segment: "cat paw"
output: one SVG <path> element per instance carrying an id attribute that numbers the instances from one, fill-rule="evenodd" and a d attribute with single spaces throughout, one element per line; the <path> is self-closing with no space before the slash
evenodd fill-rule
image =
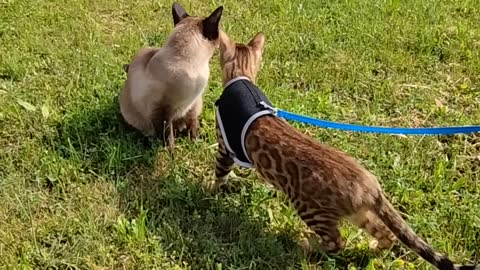
<path id="1" fill-rule="evenodd" d="M 331 254 L 335 254 L 340 252 L 344 250 L 346 242 L 342 239 L 336 239 L 338 240 L 333 241 L 335 240 L 326 241 L 322 242 L 322 250 L 326 252 Z"/>
<path id="2" fill-rule="evenodd" d="M 170 136 L 168 139 L 167 137 L 166 146 L 167 150 L 172 151 L 175 147 L 175 143 L 173 137 L 171 140 Z"/>
<path id="3" fill-rule="evenodd" d="M 188 126 L 187 124 L 188 134 L 191 140 L 195 141 L 199 136 L 199 124 L 198 120 L 194 120 L 192 124 L 191 122 Z"/>
<path id="4" fill-rule="evenodd" d="M 215 192 L 222 186 L 226 184 L 228 180 L 232 179 L 232 177 L 236 177 L 232 170 L 231 172 L 223 177 L 214 179 L 215 180 L 208 181 L 205 186 L 205 190 L 210 193 Z"/>
<path id="5" fill-rule="evenodd" d="M 374 239 L 370 241 L 369 242 L 369 249 L 375 252 L 379 250 L 378 245 L 378 240 Z"/>
<path id="6" fill-rule="evenodd" d="M 189 130 L 189 136 L 192 141 L 194 141 L 198 139 L 199 135 L 199 133 L 198 128 L 194 129 L 193 128 Z"/>
<path id="7" fill-rule="evenodd" d="M 315 250 L 311 244 L 308 238 L 303 238 L 298 241 L 298 244 L 303 252 L 304 255 L 311 255 Z"/>
<path id="8" fill-rule="evenodd" d="M 331 254 L 335 254 L 342 251 L 345 247 L 345 241 L 341 238 L 336 239 L 332 239 L 327 236 L 323 236 L 320 238 L 316 233 L 312 232 L 307 232 L 301 240 L 300 245 L 303 249 L 305 253 L 310 254 L 317 251 L 320 251 Z"/>
<path id="9" fill-rule="evenodd" d="M 185 122 L 184 121 L 180 121 L 174 124 L 177 124 L 175 125 L 175 129 L 179 132 L 184 132 L 187 128 L 187 126 Z"/>
<path id="10" fill-rule="evenodd" d="M 235 174 L 234 171 L 230 171 L 228 175 L 225 178 L 225 180 L 239 180 L 244 179 L 240 177 Z"/>
<path id="11" fill-rule="evenodd" d="M 223 183 L 218 182 L 220 181 L 212 180 L 214 181 L 209 181 L 205 184 L 204 189 L 205 191 L 209 193 L 213 193 L 219 190 Z"/>
<path id="12" fill-rule="evenodd" d="M 306 255 L 310 255 L 320 250 L 322 250 L 322 246 L 318 236 L 313 232 L 304 232 L 302 236 L 298 242 L 298 244 L 301 248 L 302 249 L 304 254 Z"/>
<path id="13" fill-rule="evenodd" d="M 392 247 L 394 243 L 394 239 L 384 238 L 382 239 L 372 239 L 369 243 L 369 249 L 375 252 L 377 252 L 383 250 L 389 249 Z"/>

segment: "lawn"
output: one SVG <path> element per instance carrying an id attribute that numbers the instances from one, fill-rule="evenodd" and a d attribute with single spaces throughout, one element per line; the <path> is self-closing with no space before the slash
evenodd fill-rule
<path id="1" fill-rule="evenodd" d="M 137 134 L 122 127 L 117 120 L 116 97 L 125 78 L 122 67 L 142 45 L 161 46 L 173 26 L 170 1 L 84 0 L 0 0 L 0 269 L 384 269 L 432 269 L 426 263 L 401 245 L 381 253 L 370 253 L 366 235 L 345 223 L 340 231 L 348 239 L 346 251 L 337 255 L 304 255 L 295 243 L 305 228 L 283 195 L 262 184 L 254 172 L 236 168 L 235 173 L 246 179 L 233 182 L 216 194 L 204 193 L 202 184 L 213 178 L 215 145 L 213 103 L 222 91 L 217 53 L 211 61 L 211 74 L 201 118 L 201 138 L 196 142 L 178 138 L 174 152 L 169 154 L 155 139 L 148 145 Z M 234 40 L 246 42 L 259 30 L 266 34 L 266 46 L 258 83 L 276 106 L 294 112 L 330 120 L 371 125 L 408 127 L 480 124 L 480 4 L 478 0 L 389 0 L 379 1 L 355 0 L 187 1 L 179 1 L 191 15 L 208 15 L 217 5 L 224 5 L 223 28 Z M 415 230 L 440 252 L 448 254 L 456 263 L 480 260 L 480 135 L 409 137 L 353 133 L 293 124 L 319 141 L 349 152 L 376 175 L 393 203 Z"/>

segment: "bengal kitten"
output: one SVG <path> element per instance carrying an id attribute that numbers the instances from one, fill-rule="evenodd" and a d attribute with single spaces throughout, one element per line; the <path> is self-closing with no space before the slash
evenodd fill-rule
<path id="1" fill-rule="evenodd" d="M 346 245 L 337 228 L 341 219 L 346 218 L 363 229 L 376 239 L 376 248 L 387 249 L 391 247 L 396 236 L 412 250 L 439 269 L 444 270 L 478 270 L 480 267 L 471 265 L 466 266 L 454 265 L 450 259 L 436 252 L 409 227 L 387 199 L 375 177 L 354 159 L 345 153 L 318 142 L 296 130 L 284 120 L 274 115 L 265 114 L 253 121 L 247 129 L 242 139 L 243 153 L 236 152 L 224 140 L 225 125 L 220 122 L 217 115 L 217 138 L 219 147 L 216 159 L 216 181 L 212 182 L 210 188 L 213 190 L 224 184 L 238 156 L 243 154 L 264 180 L 287 194 L 291 202 L 304 222 L 319 236 L 314 239 L 317 243 L 321 239 L 321 247 L 328 252 L 338 252 Z M 256 75 L 260 65 L 264 42 L 264 35 L 260 33 L 247 45 L 232 42 L 225 33 L 220 32 L 220 60 L 224 87 L 241 76 L 242 85 L 255 84 Z M 234 107 L 222 108 L 227 112 Z M 237 111 L 230 111 L 233 116 Z"/>

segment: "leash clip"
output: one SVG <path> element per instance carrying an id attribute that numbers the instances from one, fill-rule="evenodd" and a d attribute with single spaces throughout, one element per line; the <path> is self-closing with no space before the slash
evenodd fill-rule
<path id="1" fill-rule="evenodd" d="M 264 108 L 268 110 L 275 115 L 277 115 L 278 111 L 277 108 L 274 108 L 269 105 L 264 101 L 261 101 L 259 104 L 263 106 Z"/>

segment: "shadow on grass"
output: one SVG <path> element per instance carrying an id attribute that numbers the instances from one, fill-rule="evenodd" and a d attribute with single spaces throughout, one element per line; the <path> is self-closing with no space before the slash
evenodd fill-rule
<path id="1" fill-rule="evenodd" d="M 78 161 L 83 171 L 92 172 L 99 175 L 104 175 L 110 178 L 114 176 L 115 180 L 121 181 L 122 177 L 138 165 L 147 166 L 151 166 L 152 164 L 155 152 L 163 148 L 161 141 L 154 139 L 149 139 L 144 137 L 137 131 L 124 124 L 120 119 L 118 104 L 116 98 L 112 98 L 110 103 L 102 104 L 93 108 L 86 108 L 82 111 L 66 117 L 63 122 L 58 124 L 56 128 L 56 134 L 51 143 L 60 157 L 67 159 Z"/>
<path id="2" fill-rule="evenodd" d="M 180 155 L 156 155 L 163 149 L 159 140 L 148 140 L 119 121 L 116 99 L 95 109 L 89 109 L 65 119 L 57 128 L 57 135 L 53 140 L 53 146 L 61 157 L 76 161 L 81 170 L 96 179 L 100 176 L 104 179 L 113 180 L 120 195 L 119 209 L 130 219 L 138 216 L 141 208 L 147 211 L 146 227 L 149 235 L 161 244 L 163 253 L 171 260 L 181 264 L 186 263 L 194 269 L 214 269 L 220 263 L 224 269 L 298 269 L 305 258 L 296 243 L 294 232 L 287 230 L 268 230 L 269 221 L 267 209 L 261 209 L 262 200 L 270 199 L 272 195 L 244 185 L 231 186 L 229 191 L 210 194 L 204 192 L 200 183 L 202 179 L 194 179 L 181 163 L 187 161 Z M 334 265 L 333 269 L 343 269 L 350 264 L 362 267 L 368 263 L 365 254 L 345 253 L 331 258 L 320 255 L 309 257 L 310 263 L 316 263 Z M 149 256 L 148 248 L 145 255 Z"/>
<path id="3" fill-rule="evenodd" d="M 185 262 L 194 269 L 220 269 L 215 267 L 222 264 L 223 269 L 301 269 L 301 261 L 308 261 L 312 264 L 322 264 L 326 263 L 332 267 L 324 269 L 345 269 L 350 264 L 363 268 L 368 262 L 366 255 L 355 252 L 346 252 L 333 257 L 327 257 L 322 254 L 316 254 L 306 259 L 301 249 L 296 242 L 295 232 L 283 229 L 275 231 L 269 228 L 269 218 L 265 208 L 263 210 L 259 202 L 271 197 L 271 193 L 250 187 L 229 187 L 227 192 L 223 191 L 213 194 L 205 193 L 196 180 L 185 178 L 175 165 L 165 170 L 169 172 L 161 179 L 144 178 L 140 181 L 131 181 L 125 189 L 123 205 L 125 209 L 139 209 L 139 205 L 148 212 L 146 226 L 151 234 L 159 239 L 164 251 L 175 261 L 179 263 Z"/>

